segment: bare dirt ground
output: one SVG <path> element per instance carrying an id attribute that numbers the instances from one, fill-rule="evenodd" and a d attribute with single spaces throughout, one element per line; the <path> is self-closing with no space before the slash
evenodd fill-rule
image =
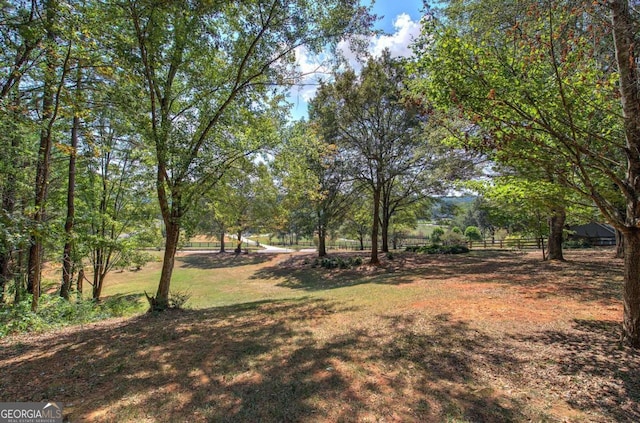
<path id="1" fill-rule="evenodd" d="M 540 262 L 539 253 L 483 252 L 457 256 L 399 254 L 379 267 L 329 270 L 311 267 L 313 256 L 301 254 L 275 257 L 263 262 L 251 278 L 272 284 L 274 288 L 298 294 L 295 298 L 260 301 L 207 309 L 176 311 L 69 328 L 46 334 L 11 337 L 0 341 L 0 401 L 62 401 L 68 421 L 193 422 L 379 422 L 498 421 L 640 422 L 640 354 L 618 344 L 621 315 L 621 265 L 610 250 L 567 251 L 568 262 Z"/>

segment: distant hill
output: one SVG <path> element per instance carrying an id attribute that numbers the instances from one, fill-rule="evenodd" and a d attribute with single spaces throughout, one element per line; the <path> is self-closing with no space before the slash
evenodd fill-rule
<path id="1" fill-rule="evenodd" d="M 435 219 L 451 219 L 455 217 L 456 213 L 459 213 L 460 209 L 465 210 L 469 208 L 471 204 L 477 197 L 470 195 L 465 196 L 450 196 L 437 198 L 431 209 L 432 217 Z"/>
<path id="2" fill-rule="evenodd" d="M 468 195 L 466 196 L 455 196 L 441 197 L 437 199 L 440 202 L 442 202 L 450 204 L 465 204 L 473 202 L 477 197 L 478 196 Z"/>

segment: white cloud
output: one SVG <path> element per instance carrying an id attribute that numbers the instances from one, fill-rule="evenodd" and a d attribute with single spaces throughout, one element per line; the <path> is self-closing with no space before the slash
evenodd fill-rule
<path id="1" fill-rule="evenodd" d="M 325 64 L 322 57 L 309 54 L 309 52 L 306 47 L 302 46 L 295 49 L 296 59 L 296 63 L 301 74 L 301 79 L 300 84 L 296 86 L 292 93 L 306 102 L 313 98 L 320 79 L 330 73 L 330 69 Z"/>
<path id="2" fill-rule="evenodd" d="M 369 41 L 368 53 L 375 57 L 379 57 L 385 48 L 390 50 L 391 57 L 409 57 L 412 53 L 409 45 L 420 35 L 421 25 L 419 21 L 413 21 L 409 15 L 404 13 L 397 16 L 394 22 L 395 33 L 391 34 L 374 35 Z M 311 55 L 305 47 L 300 47 L 295 50 L 297 64 L 303 76 L 300 85 L 292 89 L 290 100 L 297 104 L 296 108 L 301 109 L 300 100 L 306 103 L 314 97 L 320 79 L 328 77 L 330 70 L 323 62 L 324 58 Z M 352 68 L 358 71 L 362 66 L 355 52 L 351 50 L 347 41 L 343 41 L 338 44 L 338 49 Z"/>
<path id="3" fill-rule="evenodd" d="M 414 22 L 408 14 L 402 14 L 397 16 L 394 24 L 395 32 L 390 35 L 382 35 L 375 38 L 371 41 L 370 53 L 374 56 L 380 56 L 382 52 L 385 48 L 389 49 L 392 57 L 407 57 L 413 55 L 409 45 L 420 35 L 421 27 L 419 20 Z"/>

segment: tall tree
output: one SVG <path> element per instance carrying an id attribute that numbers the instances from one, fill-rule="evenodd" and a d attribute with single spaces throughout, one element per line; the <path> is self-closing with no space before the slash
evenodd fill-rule
<path id="1" fill-rule="evenodd" d="M 335 45 L 347 33 L 357 32 L 369 25 L 367 11 L 352 0 L 334 0 L 319 3 L 300 0 L 255 0 L 239 2 L 220 2 L 202 1 L 160 3 L 148 0 L 122 0 L 117 3 L 113 13 L 126 25 L 120 27 L 123 59 L 147 100 L 148 128 L 147 136 L 155 151 L 157 166 L 157 194 L 167 234 L 162 270 L 157 292 L 152 301 L 152 308 L 161 310 L 167 307 L 170 284 L 178 238 L 185 214 L 198 197 L 209 190 L 232 164 L 265 141 L 257 137 L 245 138 L 234 136 L 234 127 L 250 125 L 250 116 L 261 113 L 273 86 L 291 81 L 294 50 L 303 45 L 317 51 L 328 44 Z"/>
<path id="2" fill-rule="evenodd" d="M 29 147 L 34 138 L 35 128 L 32 111 L 34 90 L 31 81 L 40 80 L 31 73 L 41 61 L 44 32 L 41 3 L 33 2 L 5 2 L 0 9 L 0 43 L 3 47 L 0 52 L 0 122 L 2 129 L 0 133 L 0 147 L 4 153 L 0 162 L 0 185 L 2 212 L 0 216 L 0 226 L 2 235 L 0 239 L 0 302 L 4 300 L 4 286 L 15 278 L 23 285 L 21 276 L 23 250 L 28 249 L 29 239 L 26 215 L 22 211 L 27 205 L 25 189 L 29 180 L 34 178 L 30 171 L 31 157 Z M 31 86 L 31 90 L 24 89 L 24 81 Z M 17 286 L 16 293 L 17 298 L 23 288 Z"/>
<path id="3" fill-rule="evenodd" d="M 64 229 L 66 238 L 63 249 L 62 270 L 62 281 L 60 291 L 60 296 L 69 300 L 69 295 L 73 270 L 72 247 L 73 249 L 73 232 L 75 216 L 75 195 L 76 173 L 76 158 L 77 154 L 80 125 L 80 119 L 79 112 L 77 109 L 74 114 L 71 132 L 71 140 L 69 156 L 67 199 L 67 212 Z M 76 82 L 78 91 L 80 90 L 81 80 L 81 71 L 78 65 Z"/>
<path id="4" fill-rule="evenodd" d="M 29 250 L 28 269 L 28 290 L 32 295 L 32 311 L 37 310 L 40 293 L 42 265 L 44 250 L 44 227 L 46 219 L 46 209 L 49 187 L 49 178 L 51 162 L 51 154 L 54 141 L 54 126 L 58 118 L 61 104 L 61 96 L 69 66 L 71 47 L 70 40 L 61 41 L 60 34 L 61 23 L 60 4 L 57 0 L 48 0 L 44 2 L 42 13 L 43 17 L 44 37 L 43 41 L 44 57 L 42 76 L 43 81 L 40 120 L 40 141 L 37 155 L 32 222 L 31 245 Z M 62 50 L 61 44 L 65 46 Z"/>
<path id="5" fill-rule="evenodd" d="M 310 107 L 310 119 L 317 121 L 322 135 L 325 139 L 338 145 L 342 161 L 348 165 L 351 177 L 365 184 L 372 196 L 373 217 L 371 235 L 372 245 L 370 261 L 374 264 L 378 264 L 378 237 L 382 235 L 383 251 L 388 251 L 388 231 L 392 216 L 406 206 L 422 198 L 433 189 L 434 173 L 438 160 L 432 144 L 425 136 L 424 126 L 427 116 L 419 105 L 404 98 L 405 70 L 402 62 L 391 58 L 388 50 L 378 59 L 370 59 L 359 75 L 350 70 L 336 76 L 335 82 L 322 84 Z"/>
<path id="6" fill-rule="evenodd" d="M 538 164 L 551 170 L 557 182 L 574 190 L 595 203 L 607 220 L 623 233 L 625 240 L 625 270 L 623 339 L 635 347 L 640 347 L 640 208 L 638 197 L 640 190 L 640 116 L 638 74 L 636 62 L 639 53 L 636 31 L 638 22 L 627 0 L 613 0 L 605 2 L 557 1 L 498 2 L 489 0 L 449 1 L 447 20 L 432 19 L 421 45 L 420 58 L 416 71 L 416 90 L 438 100 L 439 105 L 453 106 L 477 125 L 489 131 L 490 137 L 469 137 L 473 148 L 494 152 L 509 164 L 509 157 Z M 496 11 L 490 22 L 483 14 L 488 7 Z M 621 212 L 620 203 L 626 203 L 626 210 Z M 603 18 L 608 15 L 612 17 L 608 22 Z"/>
<path id="7" fill-rule="evenodd" d="M 214 212 L 214 218 L 218 223 L 219 227 L 235 235 L 236 241 L 235 251 L 237 255 L 242 252 L 243 236 L 250 230 L 259 233 L 265 228 L 273 215 L 277 204 L 277 192 L 271 172 L 265 163 L 255 163 L 247 160 L 227 172 L 220 184 L 206 196 L 211 208 Z M 221 241 L 224 234 L 220 233 Z"/>
<path id="8" fill-rule="evenodd" d="M 640 56 L 637 28 L 639 22 L 637 16 L 632 11 L 628 0 L 610 0 L 608 4 L 611 10 L 614 43 L 619 75 L 619 88 L 624 120 L 624 147 L 620 148 L 626 159 L 626 167 L 624 162 L 620 163 L 625 171 L 622 177 L 618 173 L 606 172 L 622 193 L 626 201 L 626 213 L 619 213 L 618 209 L 600 195 L 597 187 L 592 184 L 587 185 L 588 191 L 601 209 L 624 235 L 625 285 L 624 289 L 623 338 L 636 348 L 640 348 L 640 76 L 637 66 L 637 61 Z"/>
<path id="9" fill-rule="evenodd" d="M 95 109 L 87 128 L 91 142 L 85 148 L 83 160 L 84 164 L 77 196 L 81 203 L 81 217 L 78 221 L 78 232 L 82 234 L 76 237 L 76 241 L 86 253 L 92 268 L 92 298 L 96 301 L 100 299 L 106 276 L 112 270 L 139 257 L 137 250 L 152 243 L 157 226 L 157 216 L 152 206 L 153 196 L 149 195 L 152 184 L 147 176 L 145 163 L 149 154 L 129 124 L 112 105 Z"/>
<path id="10" fill-rule="evenodd" d="M 359 243 L 359 249 L 363 252 L 365 238 L 371 233 L 372 221 L 370 199 L 366 194 L 360 190 L 359 190 L 354 193 L 353 205 L 345 220 L 342 230 L 345 235 L 356 238 Z"/>
<path id="11" fill-rule="evenodd" d="M 322 137 L 316 123 L 303 121 L 295 124 L 290 130 L 276 157 L 276 165 L 279 170 L 286 191 L 285 200 L 287 207 L 293 210 L 289 217 L 290 223 L 298 234 L 305 231 L 304 226 L 311 226 L 311 232 L 318 235 L 318 253 L 321 258 L 327 255 L 326 239 L 331 229 L 336 229 L 341 223 L 351 205 L 353 189 L 353 182 L 347 172 L 336 145 Z"/>

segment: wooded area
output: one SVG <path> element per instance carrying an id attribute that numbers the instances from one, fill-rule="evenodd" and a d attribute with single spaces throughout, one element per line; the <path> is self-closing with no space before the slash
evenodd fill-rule
<path id="1" fill-rule="evenodd" d="M 142 247 L 163 250 L 162 268 L 156 293 L 148 297 L 152 311 L 170 308 L 171 280 L 178 246 L 194 234 L 235 235 L 239 242 L 247 232 L 317 237 L 319 256 L 326 256 L 326 238 L 338 234 L 371 241 L 370 264 L 380 264 L 379 253 L 392 250 L 394 233 L 415 227 L 418 218 L 432 217 L 434 201 L 454 190 L 471 190 L 478 198 L 469 212 L 469 224 L 488 238 L 500 230 L 548 238 L 548 259 L 563 260 L 563 233 L 568 223 L 604 220 L 617 229 L 624 258 L 623 341 L 640 349 L 640 85 L 638 67 L 640 17 L 634 3 L 624 0 L 582 1 L 577 0 L 504 2 L 496 0 L 449 0 L 439 8 L 425 6 L 421 35 L 410 58 L 393 58 L 388 51 L 376 57 L 367 54 L 365 40 L 376 17 L 355 0 L 252 0 L 239 2 L 123 0 L 109 1 L 15 0 L 0 3 L 0 151 L 0 196 L 0 302 L 6 307 L 26 301 L 37 311 L 44 262 L 62 263 L 59 294 L 68 301 L 88 276 L 94 301 L 100 299 L 106 275 L 115 268 L 140 265 L 149 259 Z M 329 58 L 332 74 L 322 81 L 309 105 L 309 118 L 292 123 L 286 95 L 301 78 L 295 54 L 301 48 Z M 351 69 L 336 50 L 346 40 L 362 59 L 358 69 Z"/>

